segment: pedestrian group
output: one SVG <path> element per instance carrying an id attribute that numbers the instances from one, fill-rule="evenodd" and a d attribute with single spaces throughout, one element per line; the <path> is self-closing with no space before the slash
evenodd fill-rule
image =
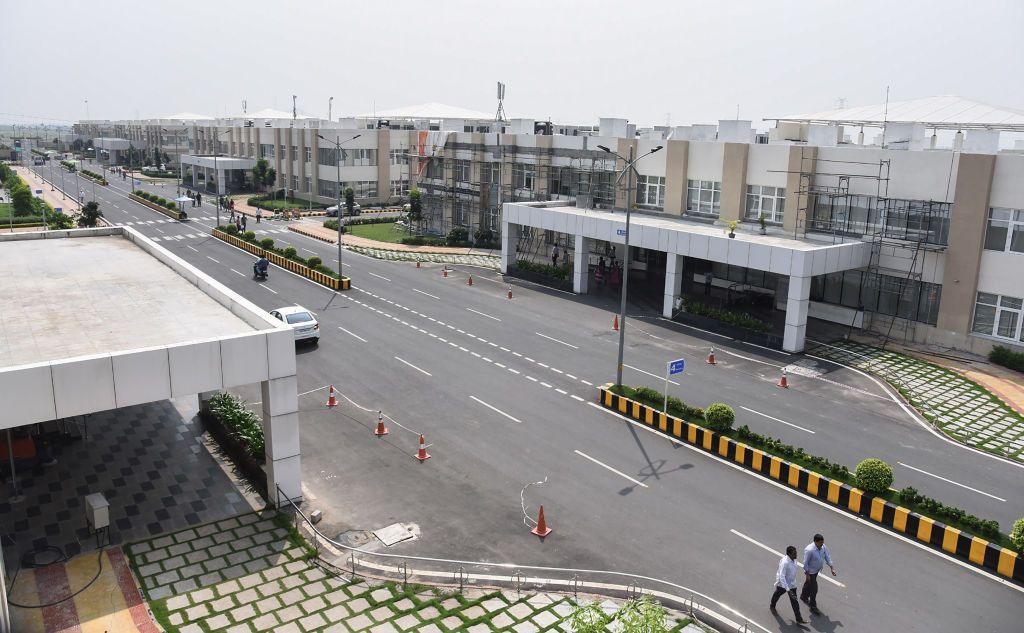
<path id="1" fill-rule="evenodd" d="M 820 534 L 815 534 L 811 543 L 805 547 L 803 556 L 804 582 L 798 599 L 806 604 L 813 615 L 821 615 L 817 602 L 818 585 L 817 578 L 824 566 L 828 566 L 833 576 L 837 576 L 837 571 L 833 563 L 828 549 L 824 544 L 824 537 Z M 782 595 L 787 593 L 797 622 L 803 624 L 808 623 L 802 616 L 797 596 L 797 548 L 791 545 L 786 548 L 786 554 L 780 559 L 775 581 L 775 589 L 770 602 L 770 610 L 777 615 L 776 604 Z"/>

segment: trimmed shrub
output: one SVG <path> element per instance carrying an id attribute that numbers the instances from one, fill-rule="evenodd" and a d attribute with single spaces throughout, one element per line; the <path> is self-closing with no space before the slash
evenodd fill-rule
<path id="1" fill-rule="evenodd" d="M 564 280 L 568 279 L 571 272 L 571 266 L 565 266 L 557 267 L 546 264 L 540 264 L 525 260 L 519 260 L 516 264 L 516 268 L 529 272 L 533 272 L 560 280 Z"/>
<path id="2" fill-rule="evenodd" d="M 289 246 L 282 251 L 283 256 L 290 260 L 295 259 L 297 254 L 297 250 L 293 247 Z"/>
<path id="3" fill-rule="evenodd" d="M 425 236 L 411 236 L 409 237 L 402 238 L 401 243 L 408 245 L 437 246 L 445 246 L 446 242 L 444 238 Z"/>
<path id="4" fill-rule="evenodd" d="M 866 491 L 875 494 L 881 494 L 887 492 L 893 481 L 893 472 L 890 466 L 882 460 L 875 458 L 867 458 L 859 463 L 855 469 L 855 476 L 857 485 Z"/>
<path id="5" fill-rule="evenodd" d="M 469 237 L 468 230 L 462 227 L 458 227 L 451 229 L 446 238 L 448 245 L 454 246 L 463 244 L 467 242 Z"/>
<path id="6" fill-rule="evenodd" d="M 1010 539 L 1019 549 L 1024 549 L 1024 518 L 1016 519 L 1010 534 Z"/>
<path id="7" fill-rule="evenodd" d="M 328 229 L 336 231 L 338 230 L 339 222 L 336 220 L 330 219 L 332 220 L 326 220 L 323 222 L 323 226 Z"/>
<path id="8" fill-rule="evenodd" d="M 733 310 L 716 308 L 688 299 L 684 299 L 684 310 L 688 313 L 720 321 L 739 328 L 761 333 L 769 332 L 771 328 L 770 324 L 760 320 L 746 313 Z"/>
<path id="9" fill-rule="evenodd" d="M 1024 352 L 1018 352 L 1004 346 L 996 345 L 990 352 L 988 356 L 989 360 L 994 363 L 1020 372 L 1024 372 Z"/>
<path id="10" fill-rule="evenodd" d="M 236 235 L 238 232 L 238 227 L 232 224 L 230 224 L 220 229 L 230 235 Z"/>
<path id="11" fill-rule="evenodd" d="M 251 456 L 257 459 L 263 459 L 265 446 L 264 434 L 260 418 L 239 399 L 227 393 L 220 393 L 213 397 L 210 402 L 211 412 L 231 435 L 243 445 Z"/>
<path id="12" fill-rule="evenodd" d="M 708 427 L 715 431 L 721 432 L 730 429 L 735 419 L 735 414 L 733 409 L 729 406 L 723 403 L 714 403 L 705 408 L 704 413 L 704 419 Z"/>
<path id="13" fill-rule="evenodd" d="M 247 231 L 242 234 L 242 238 L 246 240 L 247 241 L 251 242 L 255 240 L 256 234 L 252 231 Z"/>
<path id="14" fill-rule="evenodd" d="M 274 240 L 271 238 L 263 238 L 259 243 L 260 246 L 266 250 L 273 250 L 274 246 Z"/>
<path id="15" fill-rule="evenodd" d="M 313 256 L 307 259 L 307 265 L 311 268 L 318 269 L 322 262 L 321 257 Z"/>

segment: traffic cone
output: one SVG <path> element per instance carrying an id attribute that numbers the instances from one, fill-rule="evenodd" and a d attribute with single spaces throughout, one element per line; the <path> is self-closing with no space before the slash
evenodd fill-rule
<path id="1" fill-rule="evenodd" d="M 716 364 L 714 349 L 712 346 L 711 348 L 707 358 L 707 364 L 714 365 Z"/>
<path id="2" fill-rule="evenodd" d="M 472 275 L 469 275 L 468 279 L 467 280 L 467 285 L 469 286 L 473 286 L 473 280 Z"/>
<path id="3" fill-rule="evenodd" d="M 330 408 L 332 407 L 336 407 L 338 403 L 333 385 L 329 386 L 329 398 L 326 404 L 326 406 Z"/>
<path id="4" fill-rule="evenodd" d="M 783 367 L 781 377 L 777 385 L 782 388 L 789 388 L 787 377 L 786 369 Z"/>
<path id="5" fill-rule="evenodd" d="M 422 433 L 419 438 L 419 448 L 415 458 L 422 462 L 432 457 L 426 451 L 425 439 Z"/>
<path id="6" fill-rule="evenodd" d="M 553 530 L 547 526 L 545 518 L 543 505 L 541 505 L 539 511 L 537 525 L 530 531 L 534 534 L 542 538 L 546 537 Z"/>
<path id="7" fill-rule="evenodd" d="M 378 416 L 378 424 L 375 430 L 374 429 L 374 434 L 379 437 L 389 434 L 389 431 L 384 424 L 382 413 L 382 411 L 379 411 Z"/>
<path id="8" fill-rule="evenodd" d="M 613 321 L 613 328 L 612 326 L 613 331 L 619 331 L 619 326 L 618 315 L 615 315 Z"/>
<path id="9" fill-rule="evenodd" d="M 507 297 L 509 300 L 513 299 L 513 294 L 512 289 L 510 284 L 508 287 Z"/>
<path id="10" fill-rule="evenodd" d="M 442 271 L 443 277 L 446 278 L 448 277 L 448 270 L 446 264 L 445 264 Z"/>

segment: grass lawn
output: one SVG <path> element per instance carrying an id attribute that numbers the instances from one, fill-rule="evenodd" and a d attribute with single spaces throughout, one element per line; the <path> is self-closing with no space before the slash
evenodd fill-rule
<path id="1" fill-rule="evenodd" d="M 13 205 L 10 203 L 0 203 L 0 226 L 9 224 L 11 216 L 13 212 Z M 15 215 L 13 219 L 15 224 L 23 223 L 42 222 L 44 217 L 40 214 L 38 215 L 33 215 L 21 216 Z"/>
<path id="2" fill-rule="evenodd" d="M 292 197 L 275 199 L 259 200 L 255 206 L 266 209 L 275 210 L 279 210 L 297 208 L 303 209 L 311 207 L 314 209 L 323 209 L 330 205 L 314 202 L 310 205 L 308 200 Z"/>
<path id="3" fill-rule="evenodd" d="M 404 238 L 411 236 L 407 230 L 397 230 L 394 223 L 380 223 L 378 224 L 364 224 L 348 226 L 347 229 L 351 235 L 383 242 L 398 243 Z"/>

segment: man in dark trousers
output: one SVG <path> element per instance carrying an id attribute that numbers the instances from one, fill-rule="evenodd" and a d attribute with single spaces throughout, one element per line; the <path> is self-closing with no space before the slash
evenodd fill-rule
<path id="1" fill-rule="evenodd" d="M 788 593 L 794 614 L 798 623 L 807 623 L 802 617 L 796 593 L 796 587 L 797 565 L 796 561 L 797 553 L 796 547 L 791 545 L 786 548 L 786 554 L 780 560 L 776 576 L 775 589 L 770 604 L 770 610 L 777 616 L 776 604 L 781 596 Z"/>
<path id="2" fill-rule="evenodd" d="M 804 562 L 805 582 L 801 590 L 800 599 L 809 605 L 811 613 L 817 615 L 821 613 L 817 606 L 816 597 L 818 591 L 817 576 L 826 564 L 830 569 L 832 576 L 836 576 L 837 572 L 834 566 L 827 548 L 824 544 L 824 537 L 820 534 L 814 534 L 813 542 L 807 545 L 804 551 Z"/>

